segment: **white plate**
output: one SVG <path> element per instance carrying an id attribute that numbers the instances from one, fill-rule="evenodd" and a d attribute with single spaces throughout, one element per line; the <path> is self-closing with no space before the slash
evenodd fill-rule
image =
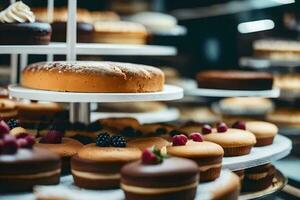
<path id="1" fill-rule="evenodd" d="M 266 146 L 262 147 L 253 147 L 250 154 L 242 156 L 230 157 L 224 157 L 223 159 L 222 168 L 225 169 L 229 169 L 233 171 L 249 168 L 269 163 L 280 159 L 288 155 L 290 152 L 292 148 L 292 144 L 291 140 L 286 137 L 281 135 L 277 135 L 274 140 L 273 144 L 271 145 Z"/>
<path id="2" fill-rule="evenodd" d="M 165 85 L 164 90 L 160 92 L 138 93 L 87 93 L 65 92 L 61 92 L 42 90 L 38 90 L 26 88 L 18 85 L 11 85 L 8 87 L 10 96 L 17 98 L 35 100 L 57 102 L 125 102 L 148 101 L 166 101 L 180 99 L 183 97 L 183 89 L 179 87 L 170 85 Z"/>
<path id="3" fill-rule="evenodd" d="M 179 113 L 178 109 L 174 108 L 170 108 L 160 111 L 152 112 L 132 113 L 127 113 L 107 112 L 92 112 L 91 115 L 91 121 L 94 121 L 98 119 L 113 117 L 119 118 L 122 117 L 131 117 L 136 118 L 139 122 L 143 124 L 146 123 L 152 123 L 167 122 L 171 121 L 176 120 L 179 118 Z"/>
<path id="4" fill-rule="evenodd" d="M 280 93 L 280 90 L 276 88 L 275 88 L 271 90 L 232 90 L 214 89 L 199 88 L 191 90 L 186 90 L 185 93 L 185 95 L 190 96 L 194 96 L 213 97 L 258 97 L 275 98 L 279 97 Z"/>
<path id="5" fill-rule="evenodd" d="M 241 57 L 239 61 L 240 66 L 253 68 L 254 69 L 260 69 L 277 68 L 283 70 L 285 69 L 287 71 L 297 67 L 300 67 L 300 59 L 298 60 L 283 60 L 269 59 L 263 58 L 245 57 Z"/>

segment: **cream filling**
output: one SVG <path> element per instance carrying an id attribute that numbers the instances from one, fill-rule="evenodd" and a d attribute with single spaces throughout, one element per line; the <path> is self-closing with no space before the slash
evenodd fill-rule
<path id="1" fill-rule="evenodd" d="M 97 173 L 85 172 L 74 170 L 73 169 L 71 170 L 73 175 L 83 178 L 98 180 L 107 179 L 120 179 L 121 177 L 120 173 L 110 174 Z"/>
<path id="2" fill-rule="evenodd" d="M 221 163 L 217 163 L 217 164 L 208 165 L 202 166 L 199 167 L 200 172 L 203 172 L 208 170 L 212 168 L 218 168 L 222 166 Z"/>
<path id="3" fill-rule="evenodd" d="M 268 176 L 268 172 L 264 172 L 264 173 L 251 174 L 247 174 L 246 176 L 247 178 L 252 180 L 256 180 L 264 178 Z"/>
<path id="4" fill-rule="evenodd" d="M 32 22 L 30 23 L 35 22 L 35 17 L 33 13 L 28 6 L 21 1 L 19 1 L 11 5 L 0 13 L 0 22 L 5 23 L 13 23 L 17 22 L 19 23 L 23 23 L 27 21 Z"/>
<path id="5" fill-rule="evenodd" d="M 161 188 L 149 188 L 134 186 L 128 185 L 121 183 L 121 187 L 124 191 L 129 192 L 141 194 L 158 194 L 167 193 L 176 192 L 189 189 L 194 188 L 198 186 L 198 181 L 197 181 L 193 183 L 188 185 L 175 187 Z"/>
<path id="6" fill-rule="evenodd" d="M 57 169 L 52 171 L 47 172 L 43 172 L 34 174 L 22 175 L 0 175 L 1 180 L 2 179 L 6 178 L 23 179 L 33 179 L 37 178 L 48 177 L 53 175 L 58 174 L 60 173 L 61 169 Z"/>

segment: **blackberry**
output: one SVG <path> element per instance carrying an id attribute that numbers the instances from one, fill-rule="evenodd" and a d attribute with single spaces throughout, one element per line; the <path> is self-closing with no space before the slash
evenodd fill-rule
<path id="1" fill-rule="evenodd" d="M 98 135 L 96 139 L 96 145 L 102 147 L 109 147 L 111 142 L 111 138 L 108 133 L 102 133 Z"/>
<path id="2" fill-rule="evenodd" d="M 94 122 L 93 122 L 88 125 L 87 126 L 87 131 L 94 132 L 95 131 L 99 131 L 103 129 L 102 125 L 97 121 L 96 121 Z"/>
<path id="3" fill-rule="evenodd" d="M 161 128 L 157 128 L 155 132 L 156 135 L 162 135 L 167 133 L 167 132 L 166 128 L 160 127 Z"/>
<path id="4" fill-rule="evenodd" d="M 18 120 L 16 119 L 11 119 L 7 122 L 7 126 L 8 125 L 10 129 L 16 128 L 16 127 L 20 126 L 20 124 Z"/>
<path id="5" fill-rule="evenodd" d="M 120 131 L 120 135 L 127 137 L 137 137 L 139 133 L 137 133 L 137 132 L 133 127 L 129 126 L 127 127 L 126 127 Z"/>
<path id="6" fill-rule="evenodd" d="M 181 134 L 181 132 L 177 130 L 173 130 L 169 132 L 169 135 L 173 137 L 173 136 Z"/>
<path id="7" fill-rule="evenodd" d="M 111 139 L 111 146 L 116 147 L 126 147 L 127 143 L 124 137 L 120 135 L 114 135 L 116 136 L 112 136 Z"/>
<path id="8" fill-rule="evenodd" d="M 76 135 L 72 137 L 70 137 L 80 142 L 85 145 L 88 144 L 93 143 L 93 139 L 91 137 L 80 135 Z"/>

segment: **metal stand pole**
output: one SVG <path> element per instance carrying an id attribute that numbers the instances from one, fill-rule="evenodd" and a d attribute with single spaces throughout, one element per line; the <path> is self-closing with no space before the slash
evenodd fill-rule
<path id="1" fill-rule="evenodd" d="M 70 103 L 70 111 L 69 116 L 70 114 L 69 118 L 70 122 L 74 123 L 75 122 L 80 122 L 80 103 Z"/>
<path id="2" fill-rule="evenodd" d="M 80 114 L 79 112 L 80 116 L 80 122 L 82 122 L 86 124 L 89 124 L 90 122 L 90 103 L 80 103 Z"/>
<path id="3" fill-rule="evenodd" d="M 10 83 L 15 84 L 18 82 L 18 55 L 16 54 L 11 54 L 10 57 L 10 65 L 11 69 L 10 78 Z"/>

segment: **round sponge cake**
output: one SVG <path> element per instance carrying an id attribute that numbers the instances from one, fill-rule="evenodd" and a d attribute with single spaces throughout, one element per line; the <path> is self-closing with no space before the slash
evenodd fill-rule
<path id="1" fill-rule="evenodd" d="M 163 90 L 164 82 L 164 74 L 160 69 L 149 66 L 136 64 L 115 62 L 103 62 L 81 61 L 75 62 L 45 62 L 35 63 L 28 66 L 23 70 L 22 75 L 21 85 L 29 88 L 45 90 L 71 92 L 81 92 L 118 93 L 116 92 L 129 93 L 156 92 Z"/>

